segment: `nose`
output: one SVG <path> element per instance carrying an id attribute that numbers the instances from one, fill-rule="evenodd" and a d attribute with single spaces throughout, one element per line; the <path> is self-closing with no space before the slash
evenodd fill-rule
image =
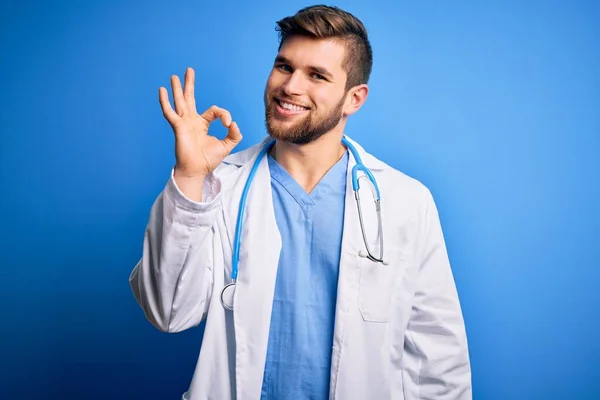
<path id="1" fill-rule="evenodd" d="M 288 76 L 286 80 L 282 85 L 282 89 L 284 93 L 290 96 L 303 94 L 304 89 L 303 80 L 301 76 L 301 72 L 297 70 L 290 74 Z"/>

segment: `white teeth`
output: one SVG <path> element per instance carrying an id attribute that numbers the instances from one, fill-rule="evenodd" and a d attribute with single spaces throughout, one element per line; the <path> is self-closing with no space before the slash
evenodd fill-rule
<path id="1" fill-rule="evenodd" d="M 304 107 L 299 106 L 287 103 L 281 102 L 280 103 L 282 107 L 282 108 L 293 111 L 303 111 L 307 109 Z"/>

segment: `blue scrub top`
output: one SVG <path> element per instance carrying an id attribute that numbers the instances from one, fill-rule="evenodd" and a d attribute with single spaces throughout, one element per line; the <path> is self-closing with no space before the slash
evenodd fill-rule
<path id="1" fill-rule="evenodd" d="M 268 156 L 275 214 L 282 239 L 282 247 L 277 275 L 261 399 L 293 400 L 310 399 L 327 399 L 329 395 L 329 385 L 339 265 L 343 225 L 348 157 L 347 153 L 332 167 L 309 195 L 272 157 Z"/>

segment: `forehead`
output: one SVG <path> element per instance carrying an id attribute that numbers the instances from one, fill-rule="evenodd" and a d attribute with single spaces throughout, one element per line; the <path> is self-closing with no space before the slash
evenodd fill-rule
<path id="1" fill-rule="evenodd" d="M 345 74 L 342 67 L 345 55 L 345 48 L 340 42 L 329 39 L 316 39 L 299 36 L 295 36 L 286 40 L 280 50 L 278 56 L 283 57 L 291 62 L 295 68 L 306 68 L 317 67 L 325 69 L 334 75 L 340 75 Z"/>

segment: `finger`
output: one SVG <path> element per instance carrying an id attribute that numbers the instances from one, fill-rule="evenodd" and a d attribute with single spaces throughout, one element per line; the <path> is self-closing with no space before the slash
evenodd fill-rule
<path id="1" fill-rule="evenodd" d="M 196 112 L 196 107 L 194 95 L 195 71 L 189 66 L 186 71 L 185 76 L 184 97 L 189 111 Z"/>
<path id="2" fill-rule="evenodd" d="M 221 140 L 221 141 L 229 153 L 240 143 L 242 139 L 242 135 L 238 126 L 236 122 L 231 122 L 228 132 L 227 136 Z"/>
<path id="3" fill-rule="evenodd" d="M 213 105 L 200 116 L 205 119 L 209 124 L 218 118 L 219 118 L 224 126 L 229 128 L 232 120 L 231 115 L 228 111 L 222 108 Z"/>
<path id="4" fill-rule="evenodd" d="M 178 75 L 173 75 L 171 78 L 171 83 L 175 106 L 176 111 L 179 116 L 183 116 L 186 109 L 185 99 L 184 99 L 180 81 Z"/>
<path id="5" fill-rule="evenodd" d="M 159 100 L 163 114 L 169 123 L 173 124 L 176 120 L 178 118 L 178 114 L 173 110 L 169 101 L 167 88 L 161 87 L 159 89 Z"/>

